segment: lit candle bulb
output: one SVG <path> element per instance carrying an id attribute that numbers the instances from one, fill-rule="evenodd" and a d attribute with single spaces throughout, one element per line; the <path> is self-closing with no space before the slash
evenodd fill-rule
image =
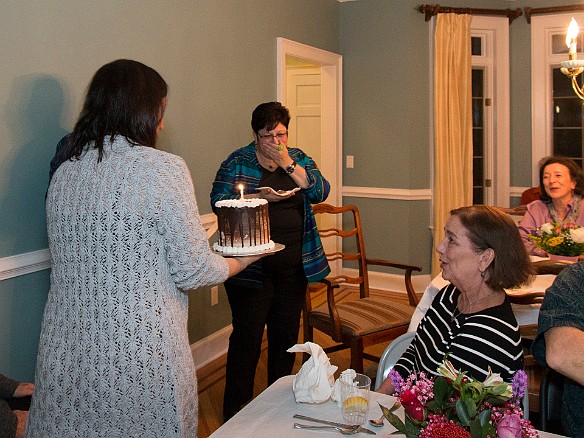
<path id="1" fill-rule="evenodd" d="M 239 184 L 239 186 L 238 186 L 240 191 L 241 199 L 244 199 L 244 188 L 243 184 Z"/>
<path id="2" fill-rule="evenodd" d="M 569 48 L 569 59 L 571 60 L 576 59 L 577 55 L 577 38 L 579 31 L 579 27 L 577 23 L 574 18 L 572 18 L 568 28 L 566 39 L 566 44 Z"/>

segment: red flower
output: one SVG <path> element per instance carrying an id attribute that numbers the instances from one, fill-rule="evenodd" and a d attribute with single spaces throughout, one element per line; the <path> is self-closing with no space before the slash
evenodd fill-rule
<path id="1" fill-rule="evenodd" d="M 430 415 L 430 422 L 426 428 L 421 430 L 420 438 L 470 438 L 471 436 L 470 432 L 463 427 L 451 421 L 447 421 L 444 417 Z"/>
<path id="2" fill-rule="evenodd" d="M 424 420 L 424 407 L 418 398 L 416 393 L 411 390 L 407 390 L 402 393 L 400 397 L 400 402 L 404 408 L 405 412 L 411 419 L 415 421 L 420 422 Z"/>

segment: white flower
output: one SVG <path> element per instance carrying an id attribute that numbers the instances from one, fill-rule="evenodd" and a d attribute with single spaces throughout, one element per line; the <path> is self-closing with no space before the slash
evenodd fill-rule
<path id="1" fill-rule="evenodd" d="M 573 228 L 569 230 L 571 239 L 576 243 L 584 243 L 584 230 L 583 226 L 578 228 Z"/>
<path id="2" fill-rule="evenodd" d="M 504 383 L 502 378 L 501 378 L 499 373 L 493 373 L 490 367 L 488 368 L 489 372 L 489 373 L 483 383 L 485 387 L 493 386 L 497 386 L 502 383 Z"/>
<path id="3" fill-rule="evenodd" d="M 452 380 L 456 380 L 456 379 L 459 374 L 459 373 L 454 367 L 450 361 L 446 359 L 444 359 L 442 364 L 438 367 L 437 371 L 444 377 Z"/>
<path id="4" fill-rule="evenodd" d="M 545 233 L 550 234 L 551 234 L 554 228 L 553 224 L 551 223 L 544 223 L 544 224 L 540 226 L 540 230 Z"/>
<path id="5" fill-rule="evenodd" d="M 493 373 L 490 367 L 488 367 L 489 372 L 486 378 L 483 383 L 484 388 L 492 393 L 495 393 L 507 399 L 509 399 L 513 394 L 511 385 L 503 381 L 499 373 Z"/>

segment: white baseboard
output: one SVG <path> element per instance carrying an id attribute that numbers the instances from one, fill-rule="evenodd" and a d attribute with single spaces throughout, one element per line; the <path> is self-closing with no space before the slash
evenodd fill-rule
<path id="1" fill-rule="evenodd" d="M 191 351 L 195 366 L 198 369 L 210 363 L 216 359 L 227 353 L 229 340 L 229 337 L 232 331 L 232 326 L 230 325 L 190 345 L 191 347 Z"/>

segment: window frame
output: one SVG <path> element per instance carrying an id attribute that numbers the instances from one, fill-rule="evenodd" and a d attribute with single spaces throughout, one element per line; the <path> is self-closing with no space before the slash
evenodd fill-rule
<path id="1" fill-rule="evenodd" d="M 567 54 L 552 54 L 552 35 L 559 34 L 566 34 L 572 16 L 580 23 L 584 23 L 584 13 L 570 13 L 563 14 L 539 15 L 531 17 L 531 75 L 532 125 L 532 186 L 539 186 L 539 170 L 537 164 L 541 159 L 553 154 L 553 83 L 552 68 L 559 67 L 561 62 L 567 60 Z"/>
<path id="2" fill-rule="evenodd" d="M 484 172 L 483 181 L 489 178 L 492 182 L 490 189 L 485 190 L 484 200 L 487 205 L 509 206 L 510 198 L 510 81 L 509 54 L 509 23 L 507 17 L 473 16 L 471 27 L 471 37 L 480 37 L 482 41 L 483 53 L 479 56 L 472 56 L 472 68 L 482 68 L 485 73 L 485 84 L 484 97 L 491 100 L 491 105 L 484 107 L 485 153 L 483 166 Z"/>

